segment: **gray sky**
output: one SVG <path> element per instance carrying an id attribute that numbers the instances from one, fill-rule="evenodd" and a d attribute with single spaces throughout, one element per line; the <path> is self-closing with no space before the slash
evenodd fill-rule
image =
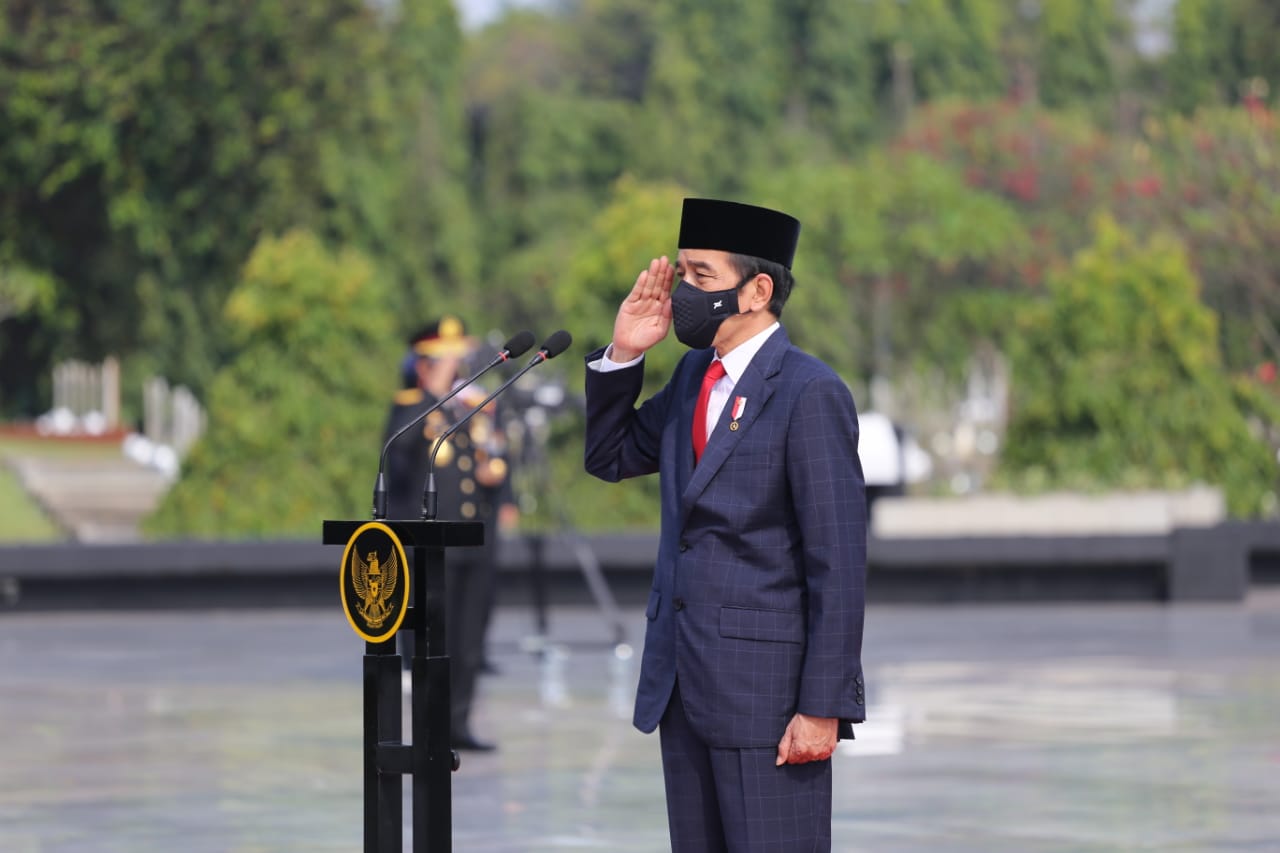
<path id="1" fill-rule="evenodd" d="M 497 17 L 504 10 L 517 7 L 545 4 L 548 0 L 454 0 L 455 4 L 459 11 L 463 28 L 470 30 L 482 26 Z"/>
<path id="2" fill-rule="evenodd" d="M 1135 40 L 1139 49 L 1148 54 L 1159 54 L 1169 49 L 1169 16 L 1176 0 L 1132 0 L 1132 11 L 1135 27 Z M 454 0 L 464 29 L 473 30 L 493 20 L 507 9 L 525 6 L 548 5 L 553 0 Z"/>

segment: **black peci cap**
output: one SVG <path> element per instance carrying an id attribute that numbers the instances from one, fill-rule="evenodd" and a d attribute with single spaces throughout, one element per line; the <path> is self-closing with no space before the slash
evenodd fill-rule
<path id="1" fill-rule="evenodd" d="M 711 199 L 685 198 L 683 205 L 678 247 L 692 249 L 710 249 L 762 258 L 791 269 L 800 231 L 800 221 L 787 214 L 766 208 L 729 201 Z"/>

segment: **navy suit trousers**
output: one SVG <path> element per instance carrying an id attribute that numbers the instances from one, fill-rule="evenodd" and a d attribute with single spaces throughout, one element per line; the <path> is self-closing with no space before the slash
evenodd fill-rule
<path id="1" fill-rule="evenodd" d="M 672 853 L 764 853 L 768 851 L 792 853 L 828 853 L 831 849 L 832 771 L 830 759 L 806 764 L 776 766 L 777 748 L 710 748 L 694 731 L 686 717 L 678 680 L 659 726 Z"/>

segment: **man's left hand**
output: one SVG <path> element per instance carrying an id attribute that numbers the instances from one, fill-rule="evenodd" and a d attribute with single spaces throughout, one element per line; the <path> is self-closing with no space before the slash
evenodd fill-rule
<path id="1" fill-rule="evenodd" d="M 797 713 L 789 723 L 779 744 L 776 765 L 805 763 L 828 759 L 832 754 L 836 746 L 838 733 L 838 718 L 820 718 Z"/>

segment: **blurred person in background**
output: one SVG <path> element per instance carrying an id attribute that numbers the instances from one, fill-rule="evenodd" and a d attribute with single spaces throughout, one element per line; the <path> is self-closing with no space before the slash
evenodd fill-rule
<path id="1" fill-rule="evenodd" d="M 446 564 L 446 640 L 451 666 L 450 711 L 452 748 L 463 750 L 489 751 L 495 746 L 474 736 L 470 723 L 477 679 L 484 662 L 485 637 L 496 595 L 497 522 L 513 523 L 514 504 L 505 441 L 491 405 L 474 416 L 437 451 L 434 470 L 438 493 L 437 518 L 448 521 L 483 521 L 486 526 L 484 546 L 450 550 Z M 450 392 L 460 380 L 460 370 L 479 345 L 457 317 L 445 316 L 411 336 L 409 350 L 401 364 L 402 388 L 396 395 L 384 433 L 384 441 Z M 473 385 L 429 415 L 420 429 L 412 429 L 390 446 L 387 463 L 388 518 L 420 519 L 432 446 L 438 437 L 483 399 L 485 390 Z M 400 631 L 398 636 L 406 672 L 410 667 L 413 648 L 412 632 Z"/>

